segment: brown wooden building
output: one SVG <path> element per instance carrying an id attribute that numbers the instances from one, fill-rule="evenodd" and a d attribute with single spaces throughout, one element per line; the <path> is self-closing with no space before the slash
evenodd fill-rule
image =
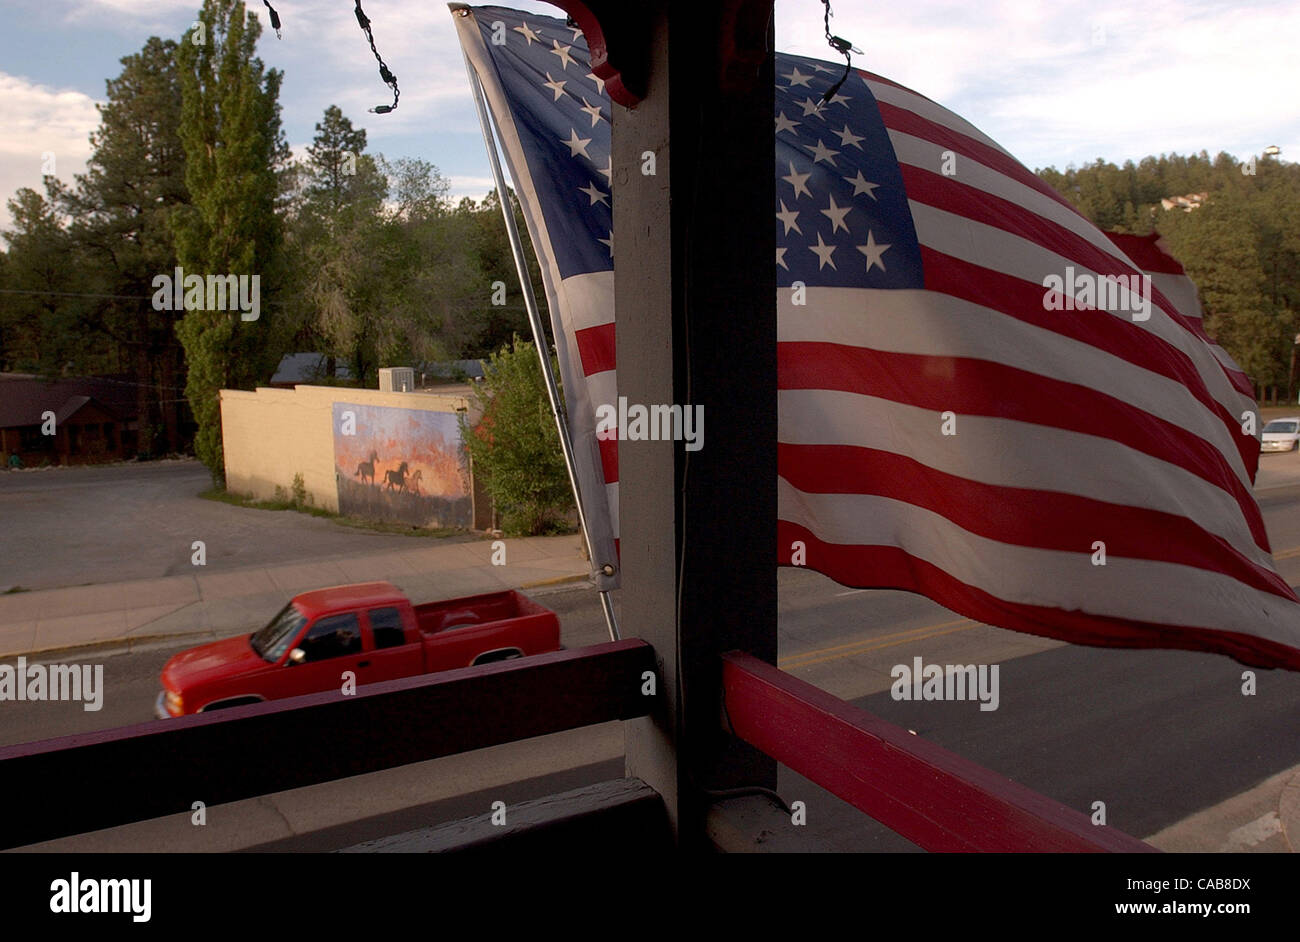
<path id="1" fill-rule="evenodd" d="M 134 384 L 112 377 L 47 380 L 28 374 L 0 373 L 0 456 L 6 469 L 15 453 L 24 467 L 46 464 L 82 464 L 121 460 L 135 456 L 138 434 L 138 419 Z M 52 415 L 53 435 L 45 433 Z"/>

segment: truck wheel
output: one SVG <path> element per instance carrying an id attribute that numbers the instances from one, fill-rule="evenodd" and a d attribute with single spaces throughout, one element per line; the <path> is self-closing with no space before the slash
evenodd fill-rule
<path id="1" fill-rule="evenodd" d="M 474 659 L 471 666 L 476 666 L 482 664 L 492 663 L 522 657 L 522 652 L 518 649 L 505 649 L 503 650 L 487 652 L 479 655 Z"/>
<path id="2" fill-rule="evenodd" d="M 206 705 L 199 710 L 200 713 L 210 712 L 212 711 L 265 702 L 263 698 L 254 696 L 247 696 L 218 701 Z"/>

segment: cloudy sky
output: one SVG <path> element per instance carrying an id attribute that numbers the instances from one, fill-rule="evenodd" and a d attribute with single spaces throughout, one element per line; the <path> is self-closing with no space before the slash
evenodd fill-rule
<path id="1" fill-rule="evenodd" d="M 1080 164 L 1099 157 L 1117 162 L 1163 152 L 1226 151 L 1244 159 L 1275 143 L 1286 161 L 1300 158 L 1300 4 L 1293 0 L 1149 0 L 1141 5 L 1117 0 L 911 0 L 901 3 L 836 0 L 831 28 L 865 51 L 854 62 L 935 99 L 973 122 L 1031 168 Z M 391 101 L 354 16 L 351 0 L 273 0 L 283 22 L 283 40 L 276 40 L 262 3 L 252 0 L 265 28 L 258 50 L 265 63 L 286 73 L 281 98 L 286 135 L 297 152 L 309 143 L 324 109 L 334 103 L 367 132 L 370 152 L 429 159 L 451 180 L 454 195 L 482 196 L 489 187 L 486 160 L 450 15 L 440 0 L 363 0 L 380 52 L 400 80 L 401 107 L 390 115 L 371 115 L 367 108 Z M 83 169 L 106 80 L 119 74 L 121 57 L 138 51 L 151 34 L 179 39 L 195 19 L 199 0 L 6 0 L 5 30 L 0 31 L 0 196 L 3 203 L 22 185 L 40 189 L 43 154 L 53 153 L 57 175 L 68 181 Z M 835 60 L 824 40 L 820 0 L 776 0 L 777 47 L 782 51 Z M 547 15 L 564 15 L 546 2 L 517 2 L 508 6 Z M 9 213 L 0 206 L 0 229 L 9 225 Z"/>

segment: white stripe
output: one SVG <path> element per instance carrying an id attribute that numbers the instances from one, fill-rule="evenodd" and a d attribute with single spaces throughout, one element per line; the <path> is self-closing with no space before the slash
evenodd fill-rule
<path id="1" fill-rule="evenodd" d="M 921 118 L 976 140 L 1015 160 L 1011 154 L 972 124 L 944 107 L 912 91 L 870 80 L 864 80 L 870 91 L 877 100 L 909 111 Z"/>
<path id="2" fill-rule="evenodd" d="M 1047 275 L 1063 276 L 1068 267 L 1073 267 L 1077 275 L 1100 276 L 1090 268 L 1028 239 L 947 211 L 909 200 L 918 240 L 925 246 L 975 265 L 1041 285 Z M 1234 415 L 1244 408 L 1256 408 L 1254 403 L 1234 388 L 1208 345 L 1152 304 L 1149 320 L 1135 321 L 1129 311 L 1105 312 L 1139 329 L 1157 336 L 1188 355 L 1212 396 Z M 1097 316 L 1096 312 L 1062 312 L 1061 316 Z M 1121 303 L 1128 305 L 1128 291 L 1121 291 Z"/>
<path id="3" fill-rule="evenodd" d="M 1197 435 L 1221 454 L 1247 491 L 1253 483 L 1230 430 L 1179 382 L 1133 364 L 1096 347 L 956 297 L 923 290 L 826 288 L 808 287 L 804 305 L 792 305 L 789 290 L 778 291 L 778 340 L 842 344 L 890 352 L 979 359 L 1021 369 L 1035 374 L 1097 390 Z"/>
<path id="4" fill-rule="evenodd" d="M 1284 598 L 1251 587 L 1231 577 L 1185 565 L 1107 555 L 1106 566 L 1093 566 L 1090 543 L 1076 553 L 1022 547 L 984 538 L 964 530 L 940 514 L 906 503 L 872 495 L 804 494 L 782 479 L 778 483 L 778 518 L 807 527 L 821 539 L 834 544 L 896 546 L 966 584 L 1009 602 L 1168 625 L 1210 627 L 1268 639 L 1295 648 L 1300 647 L 1300 606 Z"/>
<path id="5" fill-rule="evenodd" d="M 1203 314 L 1195 285 L 1190 278 L 1185 275 L 1152 272 L 1150 276 L 1154 287 L 1162 293 L 1176 307 L 1179 312 L 1189 317 L 1201 318 Z"/>
<path id="6" fill-rule="evenodd" d="M 1058 225 L 1088 242 L 1133 272 L 1141 271 L 1122 251 L 1093 224 L 1079 213 L 1044 194 L 972 158 L 958 156 L 953 180 L 962 184 L 1009 201 L 1023 209 Z M 941 145 L 898 131 L 889 131 L 889 136 L 900 163 L 937 173 L 942 166 L 945 150 Z"/>
<path id="7" fill-rule="evenodd" d="M 960 404 L 954 404 L 956 435 L 943 436 L 941 412 L 840 390 L 779 390 L 778 395 L 778 441 L 796 445 L 844 445 L 870 448 L 903 455 L 939 471 L 989 485 L 1066 493 L 1121 506 L 1147 508 L 1187 518 L 1212 534 L 1221 537 L 1250 560 L 1271 569 L 1271 556 L 1256 544 L 1237 501 L 1230 494 L 1185 469 L 1106 438 L 998 417 L 960 414 Z"/>

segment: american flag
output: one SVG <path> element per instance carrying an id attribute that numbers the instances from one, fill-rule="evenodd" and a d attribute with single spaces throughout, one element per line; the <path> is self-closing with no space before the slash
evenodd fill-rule
<path id="1" fill-rule="evenodd" d="M 1209 649 L 1254 665 L 1300 668 L 1300 600 L 1276 571 L 1252 486 L 1259 456 L 1256 408 L 1249 380 L 1202 329 L 1193 286 L 1174 261 L 1149 239 L 1106 235 L 971 123 L 907 88 L 859 69 L 823 104 L 843 66 L 778 53 L 774 114 L 778 296 L 778 563 L 813 568 L 848 586 L 909 589 L 984 623 L 1089 645 Z M 462 45 L 485 91 L 543 271 L 589 518 L 608 526 L 602 552 L 617 552 L 618 448 L 595 436 L 595 407 L 616 402 L 609 101 L 590 67 L 582 33 L 561 20 L 478 6 L 457 17 Z"/>

